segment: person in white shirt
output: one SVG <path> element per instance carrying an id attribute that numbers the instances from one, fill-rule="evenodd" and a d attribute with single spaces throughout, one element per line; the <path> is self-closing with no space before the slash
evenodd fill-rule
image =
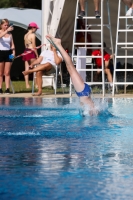
<path id="1" fill-rule="evenodd" d="M 10 94 L 10 89 L 9 91 L 10 85 L 10 73 L 12 62 L 12 58 L 14 58 L 15 54 L 15 48 L 12 35 L 10 32 L 14 29 L 12 25 L 9 25 L 9 23 L 8 19 L 2 19 L 0 23 L 0 94 L 4 93 L 3 92 L 2 88 L 3 80 L 3 76 L 5 76 L 5 81 L 6 89 L 5 93 L 8 94 Z"/>
<path id="2" fill-rule="evenodd" d="M 125 5 L 128 6 L 129 9 L 127 10 L 126 15 L 127 16 L 133 16 L 133 5 L 132 0 L 122 0 Z"/>
<path id="3" fill-rule="evenodd" d="M 52 73 L 53 69 L 55 69 L 56 65 L 60 64 L 61 63 L 63 59 L 61 55 L 57 50 L 56 52 L 56 48 L 54 48 L 51 44 L 50 46 L 50 50 L 44 50 L 40 55 L 38 59 L 31 63 L 33 64 L 30 65 L 30 69 L 22 72 L 24 75 L 25 76 L 34 72 L 36 72 L 37 83 L 38 87 L 38 92 L 33 95 L 36 96 L 40 96 L 42 93 L 42 77 L 43 73 L 50 73 L 48 74 Z M 39 65 L 37 67 L 33 68 L 35 65 Z"/>

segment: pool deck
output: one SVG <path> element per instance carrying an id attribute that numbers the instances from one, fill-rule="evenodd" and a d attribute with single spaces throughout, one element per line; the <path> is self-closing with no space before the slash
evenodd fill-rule
<path id="1" fill-rule="evenodd" d="M 40 96 L 33 96 L 32 93 L 18 93 L 12 94 L 12 93 L 10 94 L 1 94 L 0 97 L 9 97 L 20 98 L 18 97 L 22 98 L 24 97 L 29 98 L 33 98 L 31 97 L 37 98 L 35 97 L 44 98 L 68 98 L 71 96 L 67 93 L 68 94 L 59 94 L 53 95 L 55 94 L 50 94 L 50 95 L 45 93 Z M 104 97 L 105 98 L 133 98 L 133 94 L 115 94 L 115 96 L 114 97 L 110 94 L 106 94 Z M 103 96 L 102 94 L 93 94 L 93 97 L 96 98 L 103 98 Z M 76 97 L 76 95 L 74 94 L 70 97 Z"/>

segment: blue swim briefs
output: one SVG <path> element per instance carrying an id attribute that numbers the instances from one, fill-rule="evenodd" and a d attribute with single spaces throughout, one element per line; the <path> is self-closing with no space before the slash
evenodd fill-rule
<path id="1" fill-rule="evenodd" d="M 87 96 L 89 96 L 91 92 L 91 89 L 89 85 L 85 83 L 84 84 L 85 86 L 83 91 L 81 92 L 77 92 L 75 91 L 78 97 Z"/>

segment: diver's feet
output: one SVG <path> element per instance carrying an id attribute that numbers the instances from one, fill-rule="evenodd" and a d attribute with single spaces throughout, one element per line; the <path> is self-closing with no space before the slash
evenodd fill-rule
<path id="1" fill-rule="evenodd" d="M 46 39 L 58 50 L 58 46 L 62 45 L 61 44 L 61 40 L 52 36 L 53 35 L 46 35 Z"/>

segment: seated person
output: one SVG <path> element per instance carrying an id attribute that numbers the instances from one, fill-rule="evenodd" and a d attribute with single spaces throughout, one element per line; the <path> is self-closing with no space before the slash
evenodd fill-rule
<path id="1" fill-rule="evenodd" d="M 53 68 L 55 68 L 55 66 L 61 63 L 63 59 L 61 55 L 57 50 L 56 52 L 56 48 L 54 48 L 51 44 L 50 46 L 50 50 L 45 50 L 42 52 L 37 60 L 33 61 L 31 65 L 30 64 L 30 69 L 22 72 L 24 75 L 25 76 L 34 72 L 36 72 L 36 76 L 38 88 L 38 92 L 33 95 L 35 96 L 40 96 L 42 93 L 42 77 L 43 73 L 50 73 L 48 74 L 52 73 Z M 39 65 L 37 67 L 33 68 L 35 65 Z"/>
<path id="2" fill-rule="evenodd" d="M 107 75 L 107 78 L 110 83 L 111 89 L 112 87 L 113 83 L 112 85 L 113 80 L 112 75 L 110 71 L 109 66 L 110 59 L 112 59 L 112 55 L 109 55 L 105 50 L 103 51 L 104 55 L 104 70 Z M 100 48 L 96 50 L 95 49 L 92 53 L 92 56 L 101 56 L 101 45 L 99 45 Z M 97 68 L 101 68 L 102 66 L 102 59 L 100 58 L 95 58 L 95 62 L 97 66 Z M 97 71 L 97 75 L 100 75 L 98 74 L 102 71 Z M 104 42 L 104 47 L 105 49 L 106 45 Z"/>

